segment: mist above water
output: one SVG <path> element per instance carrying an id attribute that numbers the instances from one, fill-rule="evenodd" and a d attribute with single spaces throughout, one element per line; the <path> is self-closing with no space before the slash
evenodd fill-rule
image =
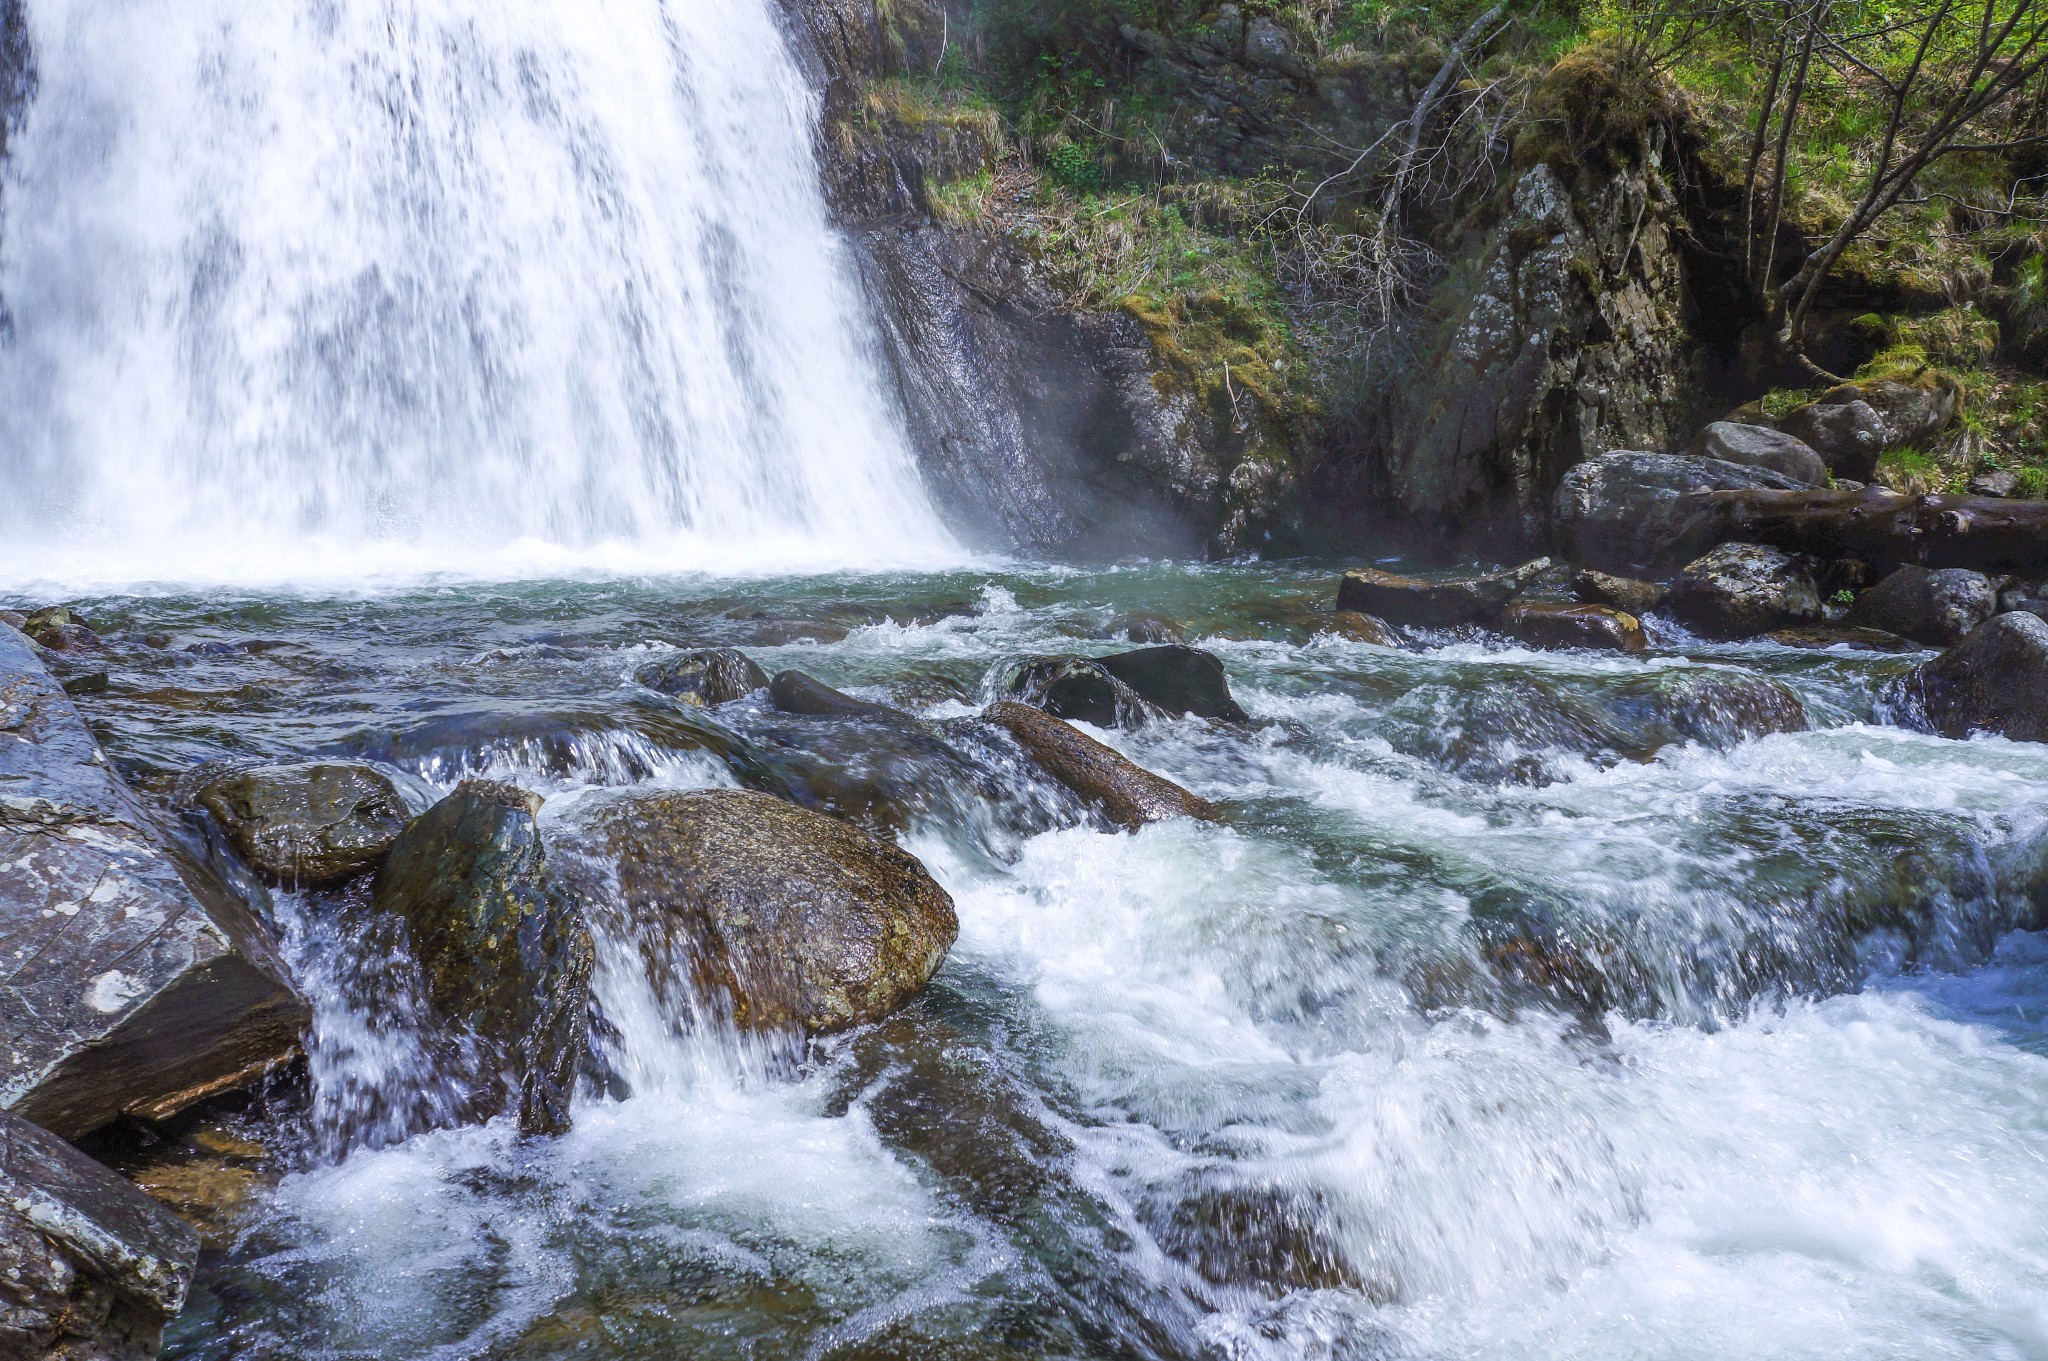
<path id="1" fill-rule="evenodd" d="M 40 86 L 5 167 L 0 286 L 12 327 L 0 349 L 0 472 L 13 493 L 0 511 L 0 569 L 12 583 L 329 580 L 441 570 L 484 575 L 927 563 L 958 555 L 927 499 L 872 353 L 867 318 L 823 206 L 812 150 L 815 108 L 768 0 L 675 4 L 646 0 L 304 0 L 256 7 L 219 0 L 31 0 L 26 9 Z"/>

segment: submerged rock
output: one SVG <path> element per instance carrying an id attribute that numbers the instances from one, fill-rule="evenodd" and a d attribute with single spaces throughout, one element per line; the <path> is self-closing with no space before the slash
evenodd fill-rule
<path id="1" fill-rule="evenodd" d="M 741 1030 L 837 1031 L 879 1019 L 912 1000 L 937 972 L 958 933 L 953 901 L 912 855 L 849 824 L 753 791 L 701 790 L 630 795 L 604 802 L 582 816 L 575 834 L 579 851 L 611 867 L 624 913 L 649 947 L 648 965 L 663 992 L 678 983 L 723 1007 Z"/>
<path id="2" fill-rule="evenodd" d="M 1739 465 L 1766 469 L 1817 486 L 1826 484 L 1829 470 L 1820 455 L 1809 445 L 1792 435 L 1766 427 L 1722 421 L 1708 424 L 1687 451 L 1691 455 Z"/>
<path id="3" fill-rule="evenodd" d="M 1786 624 L 1816 621 L 1824 617 L 1818 589 L 1804 561 L 1778 549 L 1751 544 L 1724 544 L 1685 566 L 1673 599 L 1674 610 L 1690 625 L 1716 637 L 1746 637 Z"/>
<path id="4" fill-rule="evenodd" d="M 1338 609 L 1364 613 L 1398 624 L 1448 626 L 1475 622 L 1497 613 L 1551 565 L 1548 559 L 1539 559 L 1514 569 L 1472 578 L 1425 580 L 1364 567 L 1347 570 L 1339 586 Z"/>
<path id="5" fill-rule="evenodd" d="M 1572 605 L 1546 602 L 1515 602 L 1502 611 L 1498 621 L 1504 631 L 1525 642 L 1543 648 L 1585 648 L 1629 652 L 1644 651 L 1648 643 L 1640 621 L 1633 615 L 1603 605 L 1589 604 Z"/>
<path id="6" fill-rule="evenodd" d="M 1765 640 L 1784 646 L 1805 649 L 1826 649 L 1840 647 L 1852 652 L 1903 653 L 1919 650 L 1919 645 L 1904 637 L 1878 629 L 1861 627 L 1813 626 L 1775 630 L 1764 635 Z"/>
<path id="7" fill-rule="evenodd" d="M 1099 727 L 1134 727 L 1148 717 L 1149 707 L 1136 691 L 1111 674 L 1100 660 L 1068 656 L 1042 656 L 1027 659 L 1012 669 L 1002 685 L 1007 694 L 1063 720 L 1089 723 Z"/>
<path id="8" fill-rule="evenodd" d="M 634 675 L 638 683 L 696 706 L 713 706 L 742 698 L 770 686 L 769 676 L 743 653 L 733 648 L 690 650 L 640 667 Z"/>
<path id="9" fill-rule="evenodd" d="M 1665 603 L 1670 594 L 1669 588 L 1657 584 L 1608 574 L 1591 569 L 1581 569 L 1573 578 L 1573 593 L 1584 602 L 1609 606 L 1640 619 Z"/>
<path id="10" fill-rule="evenodd" d="M 1215 807 L 1176 784 L 1137 765 L 1118 752 L 1040 710 L 1018 703 L 996 702 L 986 707 L 982 717 L 1006 730 L 1047 773 L 1073 791 L 1119 826 L 1133 828 L 1176 815 L 1212 819 L 1218 815 Z"/>
<path id="11" fill-rule="evenodd" d="M 1998 611 L 1998 596 L 1992 582 L 1981 573 L 1958 568 L 1931 571 L 1915 564 L 1899 567 L 1858 597 L 1847 618 L 1855 625 L 1888 631 L 1931 647 L 1947 647 L 1959 642 Z"/>
<path id="12" fill-rule="evenodd" d="M 1965 738 L 1976 733 L 1992 733 L 2017 740 L 2048 742 L 2048 621 L 2027 612 L 2000 614 L 1947 651 L 1893 682 L 1880 697 L 1882 705 L 1949 738 Z"/>
<path id="13" fill-rule="evenodd" d="M 331 883 L 374 867 L 403 831 L 408 820 L 432 801 L 417 789 L 402 790 L 389 774 L 363 762 L 325 761 L 262 767 L 238 771 L 213 780 L 200 790 L 197 801 L 217 818 L 245 861 L 275 882 L 315 885 Z"/>
<path id="14" fill-rule="evenodd" d="M 1695 493 L 1734 490 L 1812 490 L 1812 484 L 1765 469 L 1698 457 L 1624 451 L 1581 462 L 1564 475 L 1553 500 L 1553 524 L 1561 548 L 1570 558 L 1605 572 L 1630 573 L 1684 563 L 1710 548 L 1722 532 L 1717 514 L 1694 499 Z"/>
<path id="15" fill-rule="evenodd" d="M 908 721 L 910 716 L 889 706 L 864 701 L 827 686 L 802 672 L 792 670 L 778 673 L 770 684 L 771 701 L 777 710 L 795 715 L 858 718 L 894 722 Z"/>
<path id="16" fill-rule="evenodd" d="M 541 797 L 508 785 L 472 779 L 417 819 L 393 845 L 376 878 L 375 906 L 404 919 L 433 1004 L 443 1018 L 472 1032 L 485 1051 L 478 1079 L 487 1085 L 502 1074 L 514 1091 L 486 1091 L 486 1099 L 515 1100 L 521 1128 L 531 1134 L 566 1130 L 576 1071 L 588 1034 L 588 984 L 595 956 L 589 930 L 577 905 L 550 879 L 537 821 Z"/>
<path id="17" fill-rule="evenodd" d="M 1121 640 L 1142 644 L 1179 644 L 1186 641 L 1180 625 L 1159 615 L 1143 611 L 1129 611 L 1116 616 L 1097 636 L 1109 640 Z"/>
<path id="18" fill-rule="evenodd" d="M 119 1176 L 35 1124 L 0 1111 L 0 1355 L 25 1361 L 143 1361 L 158 1354 L 163 1326 L 183 1308 L 201 1247 L 197 1235 L 174 1215 Z"/>
<path id="19" fill-rule="evenodd" d="M 1249 715 L 1234 701 L 1221 660 L 1208 652 L 1175 643 L 1096 659 L 1103 669 L 1148 702 L 1177 717 L 1189 715 L 1240 723 L 1249 722 Z"/>
<path id="20" fill-rule="evenodd" d="M 293 1052 L 310 1013 L 294 989 L 269 937 L 245 901 L 176 842 L 114 774 L 82 717 L 18 633 L 0 629 L 0 957 L 12 961 L 0 998 L 0 1036 L 5 1036 L 0 1105 L 70 1138 L 85 1134 L 125 1112 L 161 1119 L 206 1096 L 248 1080 Z"/>
<path id="21" fill-rule="evenodd" d="M 1799 696 L 1783 683 L 1751 672 L 1705 668 L 1662 671 L 1655 677 L 1653 699 L 1658 716 L 1683 738 L 1724 749 L 1761 736 L 1806 731 L 1810 722 Z"/>
<path id="22" fill-rule="evenodd" d="M 1329 633 L 1355 641 L 1377 646 L 1400 647 L 1400 641 L 1390 625 L 1375 616 L 1353 610 L 1337 610 L 1315 618 L 1316 632 Z"/>

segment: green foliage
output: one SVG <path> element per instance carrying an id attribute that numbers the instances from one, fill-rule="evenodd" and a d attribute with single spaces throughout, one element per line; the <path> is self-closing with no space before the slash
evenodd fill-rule
<path id="1" fill-rule="evenodd" d="M 1853 604 L 1855 597 L 1855 591 L 1845 588 L 1837 591 L 1831 596 L 1831 603 L 1841 606 L 1847 606 Z"/>
<path id="2" fill-rule="evenodd" d="M 2048 499 L 2048 467 L 2037 464 L 2021 469 L 2018 474 L 2017 488 L 2022 496 L 2029 499 Z"/>
<path id="3" fill-rule="evenodd" d="M 1047 172 L 1058 185 L 1085 194 L 1101 189 L 1105 183 L 1100 147 L 1092 144 L 1068 141 L 1052 149 L 1045 158 Z"/>

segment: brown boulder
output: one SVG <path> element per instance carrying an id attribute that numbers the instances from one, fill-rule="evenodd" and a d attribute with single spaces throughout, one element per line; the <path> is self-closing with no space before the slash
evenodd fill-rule
<path id="1" fill-rule="evenodd" d="M 1644 651 L 1648 644 L 1641 623 L 1635 616 L 1603 605 L 1538 602 L 1515 602 L 1505 608 L 1497 621 L 1506 633 L 1532 645 L 1544 648 L 1585 648 L 1634 653 Z"/>
<path id="2" fill-rule="evenodd" d="M 1340 581 L 1337 609 L 1372 615 L 1395 624 L 1446 626 L 1476 622 L 1497 613 L 1551 565 L 1548 559 L 1539 559 L 1515 569 L 1476 577 L 1433 580 L 1405 576 L 1372 568 L 1353 568 Z"/>
<path id="3" fill-rule="evenodd" d="M 1573 589 L 1579 599 L 1590 604 L 1605 605 L 1640 618 L 1664 604 L 1670 594 L 1668 588 L 1653 583 L 1612 575 L 1592 569 L 1582 569 L 1573 578 Z"/>
<path id="4" fill-rule="evenodd" d="M 1185 816 L 1212 820 L 1219 815 L 1214 806 L 1172 782 L 1145 769 L 1064 722 L 1028 705 L 999 701 L 986 707 L 982 717 L 1006 730 L 1045 771 L 1119 825 L 1130 829 L 1170 817 Z"/>

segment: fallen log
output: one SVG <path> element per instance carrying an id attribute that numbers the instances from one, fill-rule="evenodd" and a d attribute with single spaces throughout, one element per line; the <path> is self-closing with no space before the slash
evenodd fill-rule
<path id="1" fill-rule="evenodd" d="M 1750 542 L 1829 559 L 1860 559 L 1879 571 L 1907 564 L 2035 574 L 2048 572 L 2048 502 L 1966 496 L 1910 495 L 1877 488 L 1858 490 L 1787 491 L 1754 489 L 1694 493 L 1682 499 L 1712 525 L 1714 542 Z"/>

